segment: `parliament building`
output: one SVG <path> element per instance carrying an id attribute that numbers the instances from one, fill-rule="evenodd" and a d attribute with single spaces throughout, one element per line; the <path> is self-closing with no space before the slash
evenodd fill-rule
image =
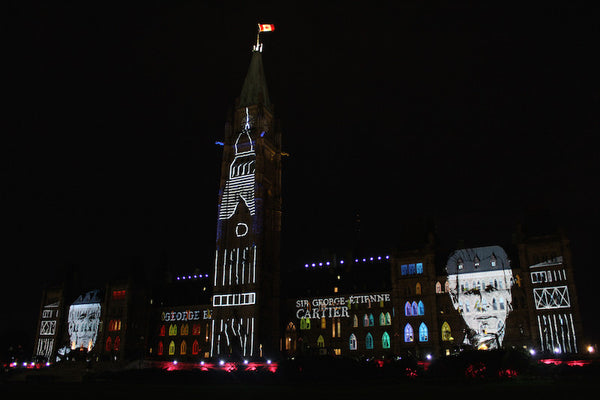
<path id="1" fill-rule="evenodd" d="M 385 254 L 356 254 L 293 265 L 281 266 L 280 247 L 282 208 L 281 182 L 282 134 L 271 104 L 262 63 L 262 45 L 257 44 L 251 55 L 248 71 L 235 107 L 225 125 L 216 228 L 214 265 L 193 274 L 180 274 L 148 286 L 128 278 L 88 291 L 67 283 L 43 291 L 33 356 L 52 362 L 83 355 L 102 361 L 120 362 L 143 359 L 160 362 L 198 362 L 222 358 L 238 360 L 292 357 L 303 355 L 367 358 L 413 357 L 420 359 L 449 355 L 467 348 L 483 350 L 514 347 L 549 353 L 577 353 L 582 351 L 582 327 L 574 282 L 572 259 L 568 239 L 562 234 L 530 237 L 518 234 L 510 249 L 491 243 L 487 246 L 449 250 L 439 249 L 433 237 L 413 249 L 391 249 Z M 290 280 L 295 283 L 294 290 L 282 290 Z"/>

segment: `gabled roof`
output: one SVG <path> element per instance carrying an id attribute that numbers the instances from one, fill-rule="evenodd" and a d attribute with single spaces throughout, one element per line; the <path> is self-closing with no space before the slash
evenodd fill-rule
<path id="1" fill-rule="evenodd" d="M 249 68 L 243 85 L 239 99 L 239 107 L 245 107 L 258 104 L 262 104 L 270 109 L 271 106 L 262 61 L 262 54 L 258 51 L 253 51 Z"/>
<path id="2" fill-rule="evenodd" d="M 446 270 L 448 274 L 458 274 L 498 270 L 511 269 L 510 263 L 507 255 L 504 249 L 499 246 L 486 246 L 481 247 L 456 250 L 449 258 L 446 265 Z"/>

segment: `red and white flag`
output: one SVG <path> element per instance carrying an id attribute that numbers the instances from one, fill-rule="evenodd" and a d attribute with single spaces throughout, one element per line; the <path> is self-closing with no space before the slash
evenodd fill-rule
<path id="1" fill-rule="evenodd" d="M 259 30 L 259 32 L 270 32 L 275 30 L 275 28 L 273 24 L 258 24 Z"/>

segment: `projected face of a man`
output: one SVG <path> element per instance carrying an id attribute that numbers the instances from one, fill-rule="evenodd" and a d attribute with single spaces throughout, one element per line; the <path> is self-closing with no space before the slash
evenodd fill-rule
<path id="1" fill-rule="evenodd" d="M 82 348 L 80 347 L 87 348 L 89 352 L 95 344 L 99 325 L 101 308 L 99 303 L 93 303 L 91 304 L 75 304 L 70 307 L 68 320 L 69 324 L 69 330 L 71 349 Z"/>
<path id="2" fill-rule="evenodd" d="M 455 309 L 459 311 L 468 328 L 463 343 L 471 345 L 478 349 L 495 349 L 501 347 L 504 337 L 506 319 L 510 310 L 512 298 L 510 287 L 512 279 L 512 270 L 478 272 L 464 276 L 459 274 L 449 275 L 449 280 L 451 287 L 450 295 Z"/>

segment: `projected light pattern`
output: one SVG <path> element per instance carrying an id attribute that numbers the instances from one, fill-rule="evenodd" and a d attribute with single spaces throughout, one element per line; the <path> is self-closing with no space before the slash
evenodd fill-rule
<path id="1" fill-rule="evenodd" d="M 256 155 L 254 149 L 254 145 L 250 134 L 251 128 L 251 120 L 247 106 L 245 110 L 246 114 L 242 132 L 238 135 L 234 145 L 235 153 L 235 157 L 230 166 L 229 171 L 229 179 L 226 181 L 219 212 L 219 220 L 229 219 L 234 215 L 239 204 L 242 200 L 249 211 L 251 216 L 255 216 L 255 194 L 254 190 L 255 182 L 255 167 Z"/>
<path id="2" fill-rule="evenodd" d="M 461 315 L 468 327 L 463 343 L 470 345 L 477 349 L 496 349 L 501 347 L 505 333 L 505 325 L 508 314 L 512 311 L 512 295 L 511 290 L 513 282 L 512 270 L 505 251 L 498 245 L 478 248 L 457 250 L 451 255 L 446 266 L 450 290 L 449 293 L 454 307 Z"/>
<path id="3" fill-rule="evenodd" d="M 91 351 L 96 342 L 101 313 L 101 307 L 100 303 L 93 303 L 91 304 L 74 304 L 70 306 L 68 318 L 68 328 L 70 339 L 70 344 L 71 350 L 79 348 L 84 348 Z"/>

